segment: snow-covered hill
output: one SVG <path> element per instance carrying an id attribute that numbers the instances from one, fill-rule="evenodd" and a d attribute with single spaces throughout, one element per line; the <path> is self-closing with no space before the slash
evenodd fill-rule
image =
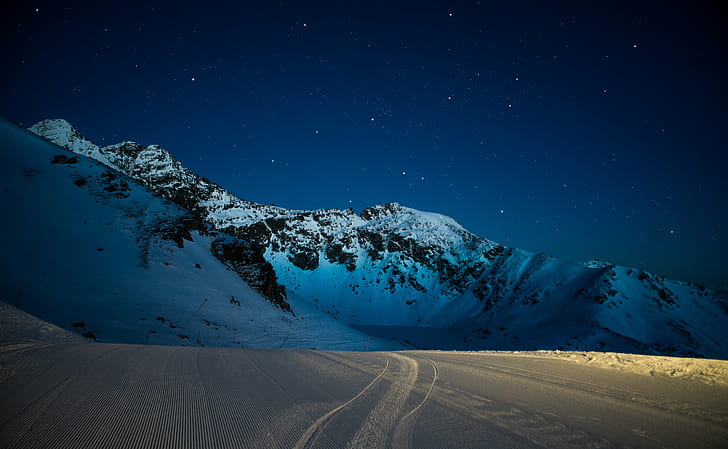
<path id="1" fill-rule="evenodd" d="M 0 167 L 0 204 L 4 217 L 0 224 L 0 299 L 47 321 L 91 339 L 132 343 L 279 348 L 316 348 L 365 350 L 369 337 L 354 330 L 311 307 L 293 294 L 283 296 L 283 289 L 276 283 L 275 273 L 256 246 L 213 230 L 192 214 L 130 178 L 94 160 L 67 151 L 5 121 L 0 121 L 0 149 L 4 163 Z M 397 344 L 372 339 L 370 349 L 398 348 Z M 74 143 L 73 136 L 60 133 Z"/>
<path id="2" fill-rule="evenodd" d="M 217 229 L 264 248 L 265 259 L 273 265 L 279 281 L 288 292 L 344 322 L 372 332 L 406 339 L 416 345 L 434 347 L 517 349 L 606 349 L 614 351 L 703 355 L 728 358 L 726 320 L 728 313 L 727 301 L 714 291 L 683 282 L 669 280 L 638 270 L 601 263 L 574 263 L 503 246 L 470 233 L 450 218 L 407 208 L 394 203 L 368 208 L 358 215 L 353 210 L 291 210 L 246 201 L 183 167 L 173 156 L 157 145 L 145 147 L 132 141 L 100 148 L 84 138 L 65 120 L 45 120 L 29 130 L 57 144 L 100 161 L 128 175 L 185 208 Z"/>

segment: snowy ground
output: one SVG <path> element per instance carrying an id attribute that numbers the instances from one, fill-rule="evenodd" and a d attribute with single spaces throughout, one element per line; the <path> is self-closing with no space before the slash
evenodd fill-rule
<path id="1" fill-rule="evenodd" d="M 718 361 L 613 354 L 541 352 L 525 353 L 411 351 L 391 352 L 348 352 L 185 347 L 76 342 L 73 335 L 5 305 L 0 318 L 0 447 L 46 447 L 317 448 L 543 448 L 629 447 L 720 448 L 728 441 L 728 388 L 724 362 Z M 670 377 L 670 369 L 685 373 L 679 377 Z"/>
<path id="2" fill-rule="evenodd" d="M 619 371 L 619 372 L 661 377 L 668 377 L 685 379 L 728 388 L 728 361 L 724 360 L 655 356 L 607 352 L 538 351 L 508 352 L 489 351 L 482 353 L 491 356 L 514 357 L 520 357 L 532 359 L 552 359 L 568 361 L 581 365 Z"/>
<path id="3" fill-rule="evenodd" d="M 85 340 L 80 336 L 70 332 L 46 321 L 41 320 L 17 308 L 0 301 L 0 345 L 17 344 L 26 344 L 36 342 L 76 342 Z"/>
<path id="4" fill-rule="evenodd" d="M 319 311 L 292 293 L 287 297 L 295 315 L 277 308 L 253 289 L 210 252 L 215 235 L 192 230 L 182 246 L 164 236 L 162 230 L 178 224 L 187 212 L 93 160 L 78 156 L 0 120 L 0 209 L 8 213 L 0 223 L 0 300 L 73 332 L 104 342 L 220 347 L 356 350 L 397 350 L 404 346 L 390 340 L 372 338 Z"/>

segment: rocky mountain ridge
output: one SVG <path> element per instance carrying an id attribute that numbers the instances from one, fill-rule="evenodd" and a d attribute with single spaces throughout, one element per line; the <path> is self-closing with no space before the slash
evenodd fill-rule
<path id="1" fill-rule="evenodd" d="M 32 132 L 70 150 L 98 160 L 142 182 L 220 230 L 260 247 L 284 287 L 327 313 L 353 326 L 423 327 L 458 330 L 458 340 L 468 347 L 525 349 L 554 348 L 625 350 L 669 354 L 728 354 L 724 344 L 726 333 L 722 325 L 728 313 L 725 300 L 711 290 L 685 282 L 668 280 L 643 271 L 604 263 L 575 263 L 504 246 L 472 234 L 449 217 L 407 208 L 395 203 L 368 208 L 358 215 L 352 210 L 289 210 L 271 205 L 262 205 L 241 199 L 216 184 L 188 170 L 160 146 L 126 142 L 100 148 L 82 137 L 79 132 L 64 120 L 46 120 L 29 128 Z"/>
<path id="2" fill-rule="evenodd" d="M 386 350 L 403 348 L 395 342 L 376 339 L 348 327 L 291 294 L 284 296 L 271 265 L 257 246 L 211 228 L 198 217 L 121 172 L 90 158 L 68 151 L 6 121 L 0 119 L 0 184 L 0 206 L 5 214 L 0 223 L 0 300 L 85 338 L 106 342 L 165 345 L 358 350 Z M 23 330 L 17 326 L 2 331 L 12 340 L 22 336 Z"/>

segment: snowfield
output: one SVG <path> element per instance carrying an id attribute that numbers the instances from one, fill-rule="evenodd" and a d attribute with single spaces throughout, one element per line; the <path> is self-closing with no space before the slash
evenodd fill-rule
<path id="1" fill-rule="evenodd" d="M 0 121 L 0 140 L 3 159 L 0 169 L 0 207 L 9 212 L 0 223 L 0 299 L 67 330 L 97 341 L 148 344 L 306 349 L 363 350 L 401 349 L 402 345 L 391 341 L 372 338 L 341 323 L 289 293 L 287 301 L 293 313 L 281 309 L 252 288 L 238 273 L 212 253 L 212 244 L 220 239 L 237 240 L 208 229 L 183 209 L 122 174 L 91 159 L 71 153 L 9 123 Z"/>
<path id="2" fill-rule="evenodd" d="M 396 340 L 410 348 L 474 350 L 539 350 L 602 351 L 728 359 L 728 300 L 722 292 L 637 269 L 601 261 L 575 262 L 505 246 L 471 233 L 449 217 L 408 208 L 395 203 L 369 207 L 358 213 L 350 209 L 291 210 L 247 201 L 184 167 L 172 154 L 158 145 L 144 145 L 131 141 L 100 147 L 87 140 L 67 120 L 43 120 L 28 129 L 34 134 L 73 152 L 82 164 L 91 158 L 104 164 L 128 182 L 140 185 L 191 213 L 209 229 L 234 236 L 262 249 L 261 258 L 268 262 L 267 276 L 252 277 L 248 283 L 285 310 L 290 306 L 275 288 L 284 287 L 293 300 L 349 326 L 386 341 Z M 195 295 L 182 301 L 192 311 L 202 298 Z M 24 137 L 28 149 L 39 147 L 38 141 Z M 316 348 L 343 349 L 345 345 L 320 346 Z M 195 236 L 197 249 L 207 246 Z M 230 346 L 232 340 L 221 336 L 220 341 Z M 279 347 L 272 339 L 264 347 Z M 273 272 L 277 283 L 271 286 Z"/>
<path id="3" fill-rule="evenodd" d="M 587 268 L 477 240 L 450 219 L 392 205 L 369 208 L 363 219 L 348 211 L 288 211 L 232 198 L 231 220 L 247 220 L 273 243 L 301 250 L 313 240 L 331 237 L 331 246 L 314 248 L 291 259 L 286 251 L 263 250 L 208 225 L 143 183 L 89 158 L 65 150 L 6 122 L 1 122 L 0 206 L 6 214 L 0 222 L 0 433 L 0 448 L 580 448 L 722 448 L 728 440 L 728 361 L 646 356 L 608 352 L 489 352 L 403 351 L 404 346 L 505 347 L 577 345 L 673 352 L 697 350 L 725 355 L 725 302 L 694 286 L 664 280 L 624 267 Z M 55 136 L 74 150 L 120 165 L 128 152 L 167 168 L 177 162 L 157 147 L 126 143 L 99 149 L 64 127 Z M 454 268 L 468 263 L 470 269 L 452 274 L 463 281 L 464 295 L 440 282 L 437 266 Z M 264 251 L 289 289 L 284 299 Z M 359 263 L 376 259 L 374 271 L 357 271 Z M 208 185 L 180 167 L 176 175 Z M 563 283 L 562 296 L 540 288 Z M 432 317 L 431 327 L 417 325 L 422 317 Z M 406 285 L 423 295 L 408 297 Z M 360 302 L 341 305 L 345 295 Z M 441 293 L 455 299 L 442 306 Z M 290 214 L 281 222 L 269 217 Z M 390 317 L 406 317 L 404 324 Z"/>
<path id="4" fill-rule="evenodd" d="M 604 352 L 539 351 L 523 352 L 509 352 L 485 351 L 480 353 L 492 356 L 521 357 L 531 359 L 541 359 L 562 360 L 585 366 L 591 366 L 619 371 L 625 373 L 662 377 L 668 377 L 685 379 L 722 387 L 728 387 L 728 361 L 724 360 L 655 356 L 650 356 L 635 354 Z"/>
<path id="5" fill-rule="evenodd" d="M 631 355 L 618 354 L 455 352 L 348 352 L 187 347 L 77 342 L 66 340 L 74 335 L 47 334 L 48 325 L 33 317 L 3 305 L 0 325 L 0 446 L 4 448 L 299 448 L 604 448 L 627 447 L 654 448 L 723 448 L 728 440 L 728 390 L 726 370 L 728 362 L 641 356 L 642 365 L 660 369 L 634 372 Z M 683 372 L 682 377 L 671 377 L 671 370 Z"/>

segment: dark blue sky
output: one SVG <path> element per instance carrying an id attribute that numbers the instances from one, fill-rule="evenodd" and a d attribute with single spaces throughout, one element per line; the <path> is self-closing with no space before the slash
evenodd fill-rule
<path id="1" fill-rule="evenodd" d="M 507 245 L 570 259 L 598 258 L 704 284 L 728 284 L 727 180 L 725 35 L 718 12 L 696 2 L 677 10 L 658 2 L 597 7 L 576 3 L 544 6 L 542 2 L 391 2 L 352 5 L 264 2 L 167 4 L 163 5 L 22 3 L 2 7 L 3 76 L 0 86 L 0 115 L 26 126 L 45 118 L 66 118 L 94 143 L 109 144 L 124 140 L 162 144 L 188 167 L 248 200 L 294 208 L 362 208 L 391 201 L 451 216 L 475 233 Z"/>

